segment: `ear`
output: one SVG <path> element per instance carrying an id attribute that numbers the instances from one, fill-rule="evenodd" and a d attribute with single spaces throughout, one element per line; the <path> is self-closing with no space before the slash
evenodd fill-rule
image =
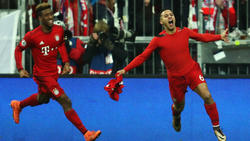
<path id="1" fill-rule="evenodd" d="M 163 25 L 162 18 L 161 16 L 160 19 L 160 24 Z"/>
<path id="2" fill-rule="evenodd" d="M 41 21 L 41 17 L 42 16 L 38 15 L 38 20 Z"/>

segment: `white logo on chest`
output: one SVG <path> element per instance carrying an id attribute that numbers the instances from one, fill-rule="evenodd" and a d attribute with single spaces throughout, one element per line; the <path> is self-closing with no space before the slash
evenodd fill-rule
<path id="1" fill-rule="evenodd" d="M 41 52 L 42 52 L 44 56 L 47 56 L 50 48 L 49 46 L 46 46 L 41 48 Z"/>
<path id="2" fill-rule="evenodd" d="M 42 40 L 39 45 L 44 45 L 44 42 Z"/>
<path id="3" fill-rule="evenodd" d="M 56 41 L 59 41 L 60 39 L 59 35 L 56 35 L 55 38 Z"/>

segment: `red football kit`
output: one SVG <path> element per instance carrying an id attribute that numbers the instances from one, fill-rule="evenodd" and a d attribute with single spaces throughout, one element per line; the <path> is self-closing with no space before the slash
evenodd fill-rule
<path id="1" fill-rule="evenodd" d="M 164 29 L 158 36 L 154 37 L 146 48 L 143 53 L 134 58 L 124 69 L 126 72 L 140 65 L 151 55 L 153 51 L 157 49 L 160 56 L 164 63 L 167 70 L 168 77 L 171 95 L 174 102 L 178 102 L 182 101 L 185 95 L 186 89 L 189 84 L 191 89 L 195 89 L 199 84 L 205 82 L 202 72 L 198 64 L 192 58 L 189 51 L 189 38 L 199 41 L 206 42 L 215 41 L 221 39 L 221 35 L 216 35 L 207 33 L 201 34 L 195 32 L 187 28 L 181 29 L 177 27 L 175 34 L 167 34 Z"/>
<path id="2" fill-rule="evenodd" d="M 34 61 L 33 72 L 34 76 L 33 78 L 38 85 L 38 92 L 25 99 L 20 101 L 20 105 L 21 109 L 27 106 L 36 106 L 42 104 L 38 100 L 38 94 L 43 95 L 43 94 L 47 94 L 54 99 L 59 98 L 63 93 L 64 95 L 64 90 L 62 89 L 57 81 L 58 77 L 57 64 L 58 51 L 60 54 L 63 62 L 69 62 L 68 55 L 64 43 L 63 34 L 64 36 L 64 31 L 61 26 L 53 25 L 51 32 L 47 33 L 43 33 L 41 25 L 32 31 L 28 32 L 23 39 L 15 49 L 15 55 L 16 63 L 18 70 L 23 69 L 22 63 L 22 51 L 27 48 L 31 49 Z M 67 111 L 64 111 L 67 118 L 74 126 L 78 128 L 80 132 L 84 135 L 88 131 L 82 123 L 79 117 L 73 108 Z"/>
<path id="3" fill-rule="evenodd" d="M 53 25 L 52 29 L 50 33 L 44 33 L 41 26 L 39 26 L 35 29 L 27 33 L 19 44 L 16 48 L 15 51 L 15 55 L 16 63 L 18 70 L 19 70 L 23 69 L 22 62 L 22 51 L 26 49 L 26 48 L 30 48 L 32 52 L 32 54 L 34 61 L 33 71 L 34 79 L 38 85 L 39 87 L 39 94 L 47 93 L 51 93 L 53 94 L 52 98 L 58 97 L 63 93 L 64 93 L 63 89 L 61 88 L 57 81 L 58 77 L 57 64 L 58 50 L 60 54 L 63 61 L 63 62 L 67 62 L 69 61 L 65 46 L 64 45 L 64 37 L 63 39 L 64 32 L 63 28 L 61 26 Z"/>

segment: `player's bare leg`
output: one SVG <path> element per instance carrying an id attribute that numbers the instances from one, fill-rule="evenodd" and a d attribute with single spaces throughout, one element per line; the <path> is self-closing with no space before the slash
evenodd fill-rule
<path id="1" fill-rule="evenodd" d="M 66 94 L 62 94 L 58 99 L 56 99 L 58 102 L 63 108 L 65 115 L 69 121 L 71 121 L 73 125 L 77 127 L 80 132 L 84 135 L 85 141 L 94 141 L 100 136 L 101 132 L 100 130 L 96 131 L 88 131 L 85 127 L 75 111 L 72 107 L 72 105 L 71 101 Z"/>
<path id="2" fill-rule="evenodd" d="M 200 83 L 194 90 L 204 101 L 205 108 L 207 113 L 209 116 L 211 120 L 213 125 L 213 129 L 216 137 L 217 137 L 218 141 L 226 141 L 226 136 L 225 136 L 220 128 L 219 121 L 219 117 L 217 109 L 216 104 L 213 99 L 209 91 L 206 83 Z"/>
<path id="3" fill-rule="evenodd" d="M 185 104 L 185 100 L 181 101 L 183 102 L 177 103 L 172 104 L 171 110 L 172 108 L 173 122 L 172 120 L 173 128 L 174 128 L 176 132 L 180 132 L 181 128 L 181 112 L 183 111 Z"/>

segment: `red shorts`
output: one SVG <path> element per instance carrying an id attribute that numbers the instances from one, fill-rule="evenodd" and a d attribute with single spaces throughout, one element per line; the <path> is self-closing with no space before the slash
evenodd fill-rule
<path id="1" fill-rule="evenodd" d="M 53 75 L 55 76 L 35 76 L 33 77 L 34 81 L 38 84 L 38 93 L 41 94 L 48 94 L 54 99 L 59 98 L 64 92 L 64 90 L 62 89 L 57 81 L 57 80 L 59 76 L 57 75 Z"/>
<path id="2" fill-rule="evenodd" d="M 196 63 L 192 69 L 186 74 L 183 76 L 172 76 L 168 77 L 169 82 L 169 86 L 171 95 L 171 97 L 174 103 L 179 103 L 183 101 L 185 97 L 185 93 L 187 92 L 187 86 L 189 86 L 193 91 L 199 84 L 203 83 L 207 83 L 206 82 L 204 78 L 200 67 L 198 63 Z"/>

